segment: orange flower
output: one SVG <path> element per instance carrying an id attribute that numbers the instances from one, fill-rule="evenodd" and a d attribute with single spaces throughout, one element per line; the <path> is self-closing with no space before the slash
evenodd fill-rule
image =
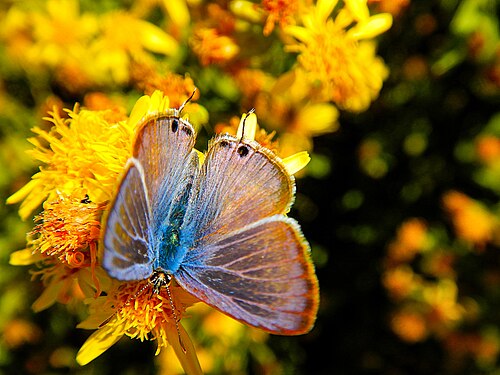
<path id="1" fill-rule="evenodd" d="M 216 28 L 200 27 L 195 29 L 191 41 L 191 46 L 193 51 L 198 57 L 202 65 L 221 64 L 225 63 L 233 59 L 239 52 L 239 47 L 231 37 L 221 34 Z"/>
<path id="2" fill-rule="evenodd" d="M 72 268 L 79 268 L 90 265 L 94 269 L 96 262 L 97 243 L 100 235 L 100 219 L 104 206 L 91 202 L 88 195 L 82 199 L 68 196 L 60 193 L 59 199 L 45 203 L 43 212 L 34 219 L 37 223 L 32 233 L 40 236 L 32 242 L 34 250 L 48 256 L 55 256 L 63 263 Z"/>
<path id="3" fill-rule="evenodd" d="M 379 6 L 376 8 L 382 12 L 386 12 L 391 13 L 394 17 L 400 14 L 410 5 L 410 0 L 368 0 L 368 4 L 376 4 Z"/>
<path id="4" fill-rule="evenodd" d="M 392 329 L 402 340 L 413 343 L 423 341 L 427 337 L 428 333 L 425 320 L 422 315 L 417 312 L 411 311 L 409 308 L 408 311 L 403 310 L 396 313 L 391 320 L 390 324 Z"/>
<path id="5" fill-rule="evenodd" d="M 262 7 L 266 13 L 268 13 L 263 32 L 264 35 L 267 36 L 272 32 L 277 22 L 281 28 L 294 24 L 294 18 L 297 13 L 299 8 L 299 4 L 298 0 L 262 0 Z"/>
<path id="6" fill-rule="evenodd" d="M 487 242 L 491 241 L 499 229 L 499 223 L 497 217 L 492 214 L 482 205 L 464 194 L 457 191 L 449 191 L 443 197 L 443 204 L 450 215 L 455 229 L 456 235 L 460 238 L 466 241 L 479 246 L 484 246 Z"/>
<path id="7" fill-rule="evenodd" d="M 33 323 L 26 320 L 20 319 L 14 319 L 5 323 L 2 334 L 2 341 L 10 348 L 16 348 L 26 343 L 37 343 L 42 335 L 41 329 Z"/>
<path id="8" fill-rule="evenodd" d="M 152 95 L 154 91 L 158 90 L 162 92 L 165 96 L 169 97 L 172 108 L 177 108 L 193 93 L 196 88 L 192 79 L 188 76 L 184 76 L 170 72 L 161 75 L 156 69 L 151 66 L 144 64 L 134 64 L 132 67 L 132 79 L 135 83 L 137 87 L 147 95 Z M 195 101 L 201 96 L 198 89 L 191 100 Z"/>
<path id="9" fill-rule="evenodd" d="M 416 288 L 422 282 L 419 276 L 414 274 L 410 267 L 406 266 L 399 266 L 385 272 L 383 279 L 383 283 L 388 292 L 391 297 L 396 300 L 400 300 L 404 298 L 409 296 Z"/>
<path id="10" fill-rule="evenodd" d="M 404 262 L 408 262 L 412 260 L 416 254 L 426 248 L 428 240 L 427 233 L 427 225 L 421 219 L 413 218 L 403 223 L 398 230 L 396 239 L 389 245 L 388 252 L 388 258 L 392 261 L 397 263 Z"/>
<path id="11" fill-rule="evenodd" d="M 487 135 L 479 138 L 476 142 L 476 151 L 478 156 L 483 163 L 489 164 L 500 160 L 500 138 L 491 135 Z"/>
<path id="12" fill-rule="evenodd" d="M 458 288 L 454 281 L 447 279 L 440 279 L 439 281 L 425 286 L 422 291 L 422 302 L 425 307 L 426 313 L 426 318 L 428 329 L 438 336 L 442 336 L 447 334 L 463 319 L 465 311 L 464 307 L 457 301 L 458 293 Z"/>

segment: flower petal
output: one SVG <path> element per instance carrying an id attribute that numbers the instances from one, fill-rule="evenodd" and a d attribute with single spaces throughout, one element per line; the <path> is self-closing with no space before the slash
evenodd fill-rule
<path id="1" fill-rule="evenodd" d="M 371 17 L 365 22 L 359 23 L 351 29 L 349 30 L 348 34 L 355 39 L 359 40 L 364 39 L 370 39 L 375 37 L 388 30 L 392 25 L 392 18 L 391 14 L 387 13 L 382 13 Z"/>
<path id="2" fill-rule="evenodd" d="M 284 32 L 288 34 L 301 42 L 305 44 L 311 43 L 313 41 L 313 37 L 309 31 L 306 28 L 298 26 L 288 26 L 284 28 Z"/>
<path id="3" fill-rule="evenodd" d="M 302 108 L 298 115 L 297 122 L 305 124 L 308 124 L 307 129 L 314 136 L 323 134 L 337 130 L 339 126 L 337 120 L 338 120 L 339 112 L 335 106 L 329 103 L 319 103 L 317 104 L 310 104 Z"/>
<path id="4" fill-rule="evenodd" d="M 370 16 L 368 7 L 367 6 L 367 0 L 345 0 L 345 4 L 351 15 L 356 21 L 361 22 L 367 20 Z"/>
<path id="5" fill-rule="evenodd" d="M 66 285 L 64 280 L 57 280 L 48 284 L 42 293 L 32 305 L 32 309 L 36 312 L 39 312 L 46 309 L 55 303 L 61 291 Z"/>
<path id="6" fill-rule="evenodd" d="M 326 20 L 332 12 L 338 2 L 338 0 L 318 0 L 316 6 L 316 14 L 319 19 L 321 22 L 325 22 Z"/>
<path id="7" fill-rule="evenodd" d="M 82 346 L 78 352 L 76 358 L 77 362 L 82 366 L 87 364 L 99 356 L 118 341 L 124 334 L 116 334 L 115 329 L 110 329 L 105 327 L 98 330 L 91 335 Z"/>
<path id="8" fill-rule="evenodd" d="M 194 346 L 188 334 L 180 323 L 178 324 L 179 332 L 178 332 L 173 324 L 166 326 L 166 332 L 168 341 L 172 346 L 185 372 L 190 375 L 203 374 L 201 367 L 198 360 Z M 179 338 L 183 343 L 179 342 Z"/>
<path id="9" fill-rule="evenodd" d="M 17 266 L 21 266 L 30 265 L 44 258 L 42 255 L 38 253 L 34 254 L 32 248 L 27 248 L 25 249 L 16 251 L 10 255 L 9 264 Z"/>
<path id="10" fill-rule="evenodd" d="M 175 54 L 178 50 L 178 44 L 176 40 L 171 36 L 158 27 L 146 21 L 139 20 L 137 21 L 140 26 L 138 29 L 141 34 L 141 40 L 144 47 L 153 52 L 162 54 L 170 56 Z M 168 1 L 171 2 L 172 0 Z"/>
<path id="11" fill-rule="evenodd" d="M 255 140 L 255 136 L 257 127 L 257 118 L 254 112 L 250 113 L 246 113 L 242 115 L 237 131 L 236 138 L 243 138 L 249 140 Z"/>
<path id="12" fill-rule="evenodd" d="M 169 14 L 171 21 L 181 29 L 186 27 L 190 21 L 190 14 L 185 0 L 163 0 L 163 4 L 165 8 Z"/>
<path id="13" fill-rule="evenodd" d="M 285 158 L 282 160 L 285 165 L 286 171 L 291 175 L 295 174 L 302 169 L 308 164 L 311 159 L 307 151 L 302 151 Z"/>

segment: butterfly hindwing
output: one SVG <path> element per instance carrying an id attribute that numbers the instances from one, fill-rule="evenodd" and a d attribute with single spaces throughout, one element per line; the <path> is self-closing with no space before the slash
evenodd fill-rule
<path id="1" fill-rule="evenodd" d="M 309 247 L 296 222 L 284 215 L 293 200 L 294 187 L 293 178 L 288 175 L 282 163 L 268 150 L 251 141 L 240 141 L 230 136 L 221 136 L 212 142 L 203 165 L 188 207 L 188 213 L 182 233 L 183 237 L 182 246 L 187 248 L 185 257 L 178 272 L 174 275 L 181 286 L 208 304 L 237 319 L 270 332 L 285 334 L 297 334 L 307 332 L 312 326 L 318 303 L 318 288 L 309 254 Z"/>
<path id="2" fill-rule="evenodd" d="M 281 215 L 277 215 L 256 222 L 220 238 L 206 247 L 193 249 L 188 252 L 176 279 L 183 287 L 202 300 L 225 313 L 239 320 L 274 333 L 285 334 L 300 334 L 308 331 L 312 325 L 317 308 L 317 281 L 312 275 L 314 271 L 308 257 L 308 246 L 296 222 Z"/>
<path id="3" fill-rule="evenodd" d="M 152 259 L 149 230 L 151 219 L 151 211 L 149 199 L 145 185 L 143 168 L 136 159 L 130 159 L 127 163 L 119 191 L 106 219 L 106 228 L 103 242 L 105 250 L 103 257 L 103 267 L 114 277 L 121 280 L 143 279 L 149 276 L 151 272 L 151 263 Z"/>

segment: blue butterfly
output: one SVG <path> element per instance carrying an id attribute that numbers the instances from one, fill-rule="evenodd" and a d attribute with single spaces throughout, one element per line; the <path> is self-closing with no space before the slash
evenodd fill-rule
<path id="1" fill-rule="evenodd" d="M 194 150 L 195 132 L 191 124 L 180 117 L 180 109 L 145 120 L 138 130 L 134 144 L 132 157 L 127 161 L 119 189 L 105 220 L 103 266 L 112 277 L 124 281 L 151 279 L 156 292 L 173 278 L 185 290 L 211 306 L 240 321 L 272 333 L 289 335 L 305 333 L 310 330 L 314 322 L 318 306 L 318 286 L 310 256 L 309 246 L 295 220 L 286 216 L 293 202 L 295 186 L 293 177 L 288 174 L 282 161 L 272 152 L 254 141 L 225 134 L 211 140 L 204 161 L 200 164 L 198 153 Z"/>

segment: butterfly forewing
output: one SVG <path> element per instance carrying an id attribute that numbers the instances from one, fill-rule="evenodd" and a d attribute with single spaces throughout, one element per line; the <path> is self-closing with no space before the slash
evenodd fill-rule
<path id="1" fill-rule="evenodd" d="M 249 141 L 240 142 L 235 138 L 228 135 L 223 135 L 212 141 L 193 192 L 189 210 L 185 222 L 188 223 L 186 229 L 191 233 L 195 233 L 197 241 L 211 241 L 204 236 L 221 236 L 225 233 L 246 226 L 247 224 L 272 215 L 285 213 L 289 208 L 293 200 L 294 192 L 294 179 L 286 173 L 282 164 L 278 163 L 272 153 L 255 142 Z"/>
<path id="2" fill-rule="evenodd" d="M 118 193 L 110 208 L 105 224 L 103 265 L 110 275 L 121 280 L 136 280 L 148 278 L 163 258 L 159 251 L 168 247 L 164 234 L 170 230 L 169 223 L 180 226 L 184 215 L 187 198 L 179 200 L 181 196 L 189 196 L 192 182 L 198 167 L 197 155 L 193 150 L 195 133 L 191 125 L 175 116 L 164 116 L 146 120 L 138 131 L 134 144 L 133 156 L 128 162 L 120 184 Z M 162 264 L 166 271 L 170 264 Z"/>
<path id="3" fill-rule="evenodd" d="M 173 202 L 180 193 L 181 195 L 191 180 L 198 166 L 196 153 L 193 149 L 195 141 L 194 129 L 190 123 L 174 116 L 153 118 L 146 122 L 139 130 L 136 137 L 134 148 L 134 156 L 140 161 L 144 168 L 144 176 L 151 202 L 153 225 L 161 225 L 166 220 Z"/>

